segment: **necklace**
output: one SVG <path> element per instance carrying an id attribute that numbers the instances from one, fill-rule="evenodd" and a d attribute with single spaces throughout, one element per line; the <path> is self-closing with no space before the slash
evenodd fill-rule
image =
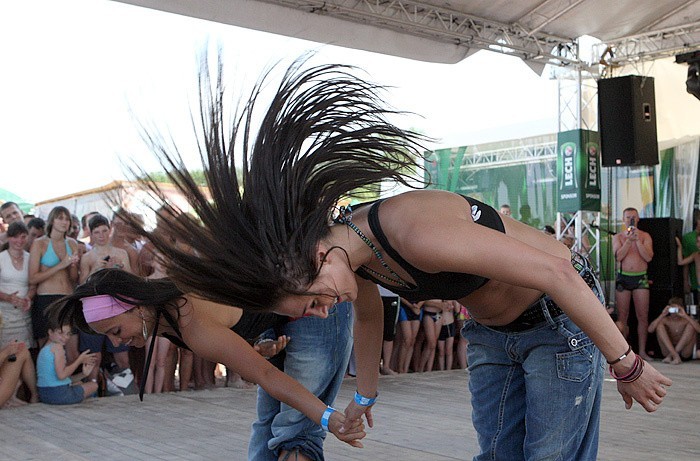
<path id="1" fill-rule="evenodd" d="M 14 255 L 8 250 L 8 252 L 13 262 L 17 264 L 23 262 L 24 254 L 24 252 L 21 252 L 18 257 Z"/>
<path id="2" fill-rule="evenodd" d="M 356 233 L 360 238 L 371 250 L 380 263 L 391 275 L 391 277 L 376 271 L 364 265 L 360 266 L 365 270 L 375 276 L 398 285 L 404 288 L 411 288 L 411 285 L 400 277 L 394 270 L 392 270 L 384 260 L 381 253 L 367 236 L 351 221 L 352 215 L 352 211 L 350 206 L 345 207 L 340 207 L 339 215 L 336 219 L 336 222 L 346 225 Z"/>

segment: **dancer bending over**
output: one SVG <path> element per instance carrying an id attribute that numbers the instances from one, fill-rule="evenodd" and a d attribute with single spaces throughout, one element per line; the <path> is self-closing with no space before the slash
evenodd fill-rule
<path id="1" fill-rule="evenodd" d="M 278 330 L 284 326 L 283 318 L 273 314 L 258 314 L 204 300 L 196 295 L 184 294 L 169 279 L 145 279 L 118 269 L 101 269 L 92 275 L 70 295 L 63 298 L 52 305 L 50 315 L 62 324 L 69 323 L 84 331 L 107 335 L 115 345 L 126 344 L 137 347 L 145 347 L 147 337 L 161 335 L 211 361 L 222 363 L 248 381 L 259 384 L 269 395 L 267 399 L 273 398 L 295 408 L 341 440 L 358 447 L 362 446 L 360 440 L 365 434 L 360 420 L 343 425 L 345 418 L 342 413 L 329 410 L 328 405 L 312 394 L 300 384 L 281 371 L 272 362 L 282 359 L 277 353 L 286 346 L 287 337 L 281 336 L 278 341 L 262 343 L 255 348 L 243 338 L 254 338 L 267 333 L 271 327 Z M 298 459 L 323 459 L 322 453 L 303 458 L 304 446 Z M 321 396 L 330 403 L 335 397 L 334 392 L 328 391 Z M 250 440 L 261 443 L 266 448 L 267 438 L 257 437 Z M 272 357 L 271 361 L 265 360 L 262 355 Z M 288 447 L 287 451 L 296 451 L 296 447 Z M 272 403 L 265 401 L 268 411 Z M 312 428 L 307 427 L 305 431 L 313 433 Z M 276 434 L 279 439 L 286 440 L 282 435 Z M 269 413 L 260 417 L 272 418 Z M 281 449 L 280 456 L 287 454 Z M 270 418 L 268 424 L 275 424 Z M 150 357 L 146 361 L 147 368 Z"/>
<path id="2" fill-rule="evenodd" d="M 371 188 L 392 180 L 409 186 L 405 173 L 414 171 L 421 138 L 389 123 L 386 117 L 395 113 L 386 109 L 378 96 L 381 88 L 354 76 L 351 68 L 329 65 L 303 69 L 305 60 L 299 60 L 287 71 L 265 112 L 259 115 L 256 108 L 267 86 L 259 84 L 231 129 L 224 118 L 223 78 L 210 79 L 205 65 L 201 72 L 201 155 L 211 197 L 203 195 L 174 150 L 150 138 L 168 174 L 188 199 L 199 218 L 169 222 L 172 232 L 193 243 L 196 259 L 155 236 L 151 240 L 167 258 L 171 275 L 181 286 L 213 301 L 239 306 L 246 311 L 273 311 L 295 317 L 310 315 L 324 317 L 338 301 L 353 300 L 355 307 L 355 355 L 357 363 L 357 394 L 346 410 L 346 423 L 365 416 L 370 427 L 377 390 L 383 327 L 382 303 L 376 283 L 412 302 L 431 299 L 459 300 L 473 315 L 461 331 L 468 341 L 472 417 L 482 452 L 475 459 L 525 459 L 556 458 L 591 460 L 596 458 L 604 361 L 608 360 L 627 408 L 636 400 L 648 411 L 657 410 L 672 382 L 634 354 L 604 308 L 602 291 L 587 261 L 540 231 L 505 216 L 476 199 L 438 190 L 416 190 L 337 212 L 336 202 L 357 190 Z M 303 409 L 317 401 L 298 396 L 296 401 Z M 241 168 L 233 155 L 238 148 L 244 149 Z M 318 418 L 323 408 L 319 405 L 307 411 Z M 254 134 L 251 120 L 262 120 Z"/>

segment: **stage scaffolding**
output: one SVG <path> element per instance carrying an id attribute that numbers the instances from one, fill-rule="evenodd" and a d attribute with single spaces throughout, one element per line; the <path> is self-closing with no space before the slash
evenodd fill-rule
<path id="1" fill-rule="evenodd" d="M 553 69 L 553 75 L 557 80 L 559 93 L 558 98 L 558 132 L 580 129 L 597 131 L 597 83 L 593 74 L 578 67 Z M 579 210 L 573 213 L 567 213 L 557 212 L 557 219 L 555 228 L 557 239 L 574 238 L 572 249 L 588 257 L 599 277 L 601 273 L 601 245 L 599 228 L 601 216 L 599 211 Z M 577 40 L 567 46 L 561 46 L 557 51 L 568 59 L 579 60 L 579 45 Z"/>

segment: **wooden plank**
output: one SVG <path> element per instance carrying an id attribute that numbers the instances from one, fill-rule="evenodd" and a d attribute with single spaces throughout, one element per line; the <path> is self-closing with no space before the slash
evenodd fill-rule
<path id="1" fill-rule="evenodd" d="M 255 390 L 218 388 L 213 390 L 147 395 L 143 404 L 134 396 L 93 399 L 80 405 L 62 407 L 39 404 L 0 411 L 0 460 L 108 459 L 246 459 L 249 430 L 255 415 Z M 363 460 L 442 461 L 471 459 L 477 452 L 476 435 L 471 424 L 467 372 L 455 371 L 380 377 L 380 402 L 374 408 L 375 426 L 364 441 L 365 449 L 352 448 L 330 437 L 326 443 L 326 457 L 330 460 Z M 654 366 L 675 381 L 663 405 L 656 413 L 648 414 L 638 405 L 626 411 L 612 379 L 604 383 L 599 460 L 620 461 L 656 461 L 663 458 L 684 461 L 700 461 L 700 444 L 696 441 L 700 426 L 700 360 L 676 366 L 655 362 Z M 355 379 L 345 379 L 336 406 L 342 409 L 350 400 L 355 389 Z"/>

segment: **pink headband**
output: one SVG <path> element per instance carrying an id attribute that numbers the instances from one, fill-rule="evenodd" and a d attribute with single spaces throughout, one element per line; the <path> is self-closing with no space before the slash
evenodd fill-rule
<path id="1" fill-rule="evenodd" d="M 83 313 L 87 324 L 114 317 L 132 309 L 135 305 L 129 304 L 121 301 L 109 295 L 98 295 L 82 298 L 81 300 L 83 307 Z"/>

